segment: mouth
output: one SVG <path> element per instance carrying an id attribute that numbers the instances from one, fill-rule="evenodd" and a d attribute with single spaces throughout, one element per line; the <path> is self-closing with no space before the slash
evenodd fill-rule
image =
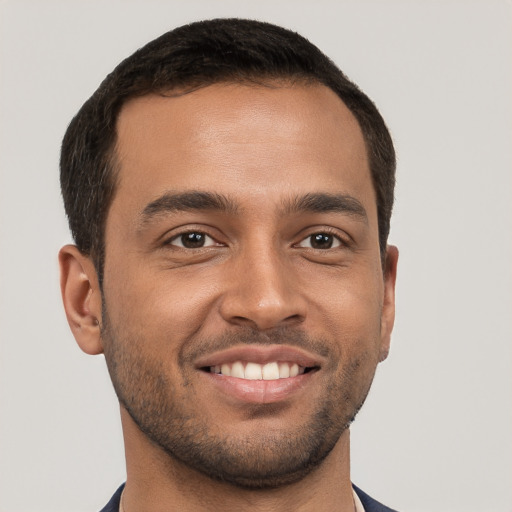
<path id="1" fill-rule="evenodd" d="M 246 361 L 236 361 L 232 363 L 224 363 L 202 368 L 200 369 L 210 373 L 247 380 L 263 380 L 267 381 L 291 378 L 308 373 L 319 369 L 315 366 L 300 366 L 297 362 L 277 361 L 273 361 L 262 364 L 256 362 Z"/>
<path id="2" fill-rule="evenodd" d="M 280 345 L 243 345 L 220 351 L 206 356 L 196 361 L 196 368 L 206 380 L 204 382 L 220 392 L 220 396 L 224 396 L 238 403 L 250 403 L 255 404 L 274 403 L 290 399 L 316 381 L 315 374 L 319 372 L 325 362 L 323 358 L 296 347 Z"/>

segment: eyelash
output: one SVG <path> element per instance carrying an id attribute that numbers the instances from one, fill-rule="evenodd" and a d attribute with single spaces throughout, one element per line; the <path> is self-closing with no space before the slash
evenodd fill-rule
<path id="1" fill-rule="evenodd" d="M 295 246 L 324 251 L 330 249 L 334 249 L 348 245 L 341 237 L 336 234 L 330 232 L 326 230 L 321 231 L 317 231 L 310 234 L 305 237 L 297 244 Z M 312 247 L 313 237 L 329 237 L 331 240 L 331 246 L 324 248 Z M 309 246 L 300 245 L 309 240 Z M 321 242 L 321 240 L 318 241 Z"/>
<path id="2" fill-rule="evenodd" d="M 304 237 L 297 243 L 292 246 L 295 247 L 301 247 L 319 251 L 325 251 L 331 249 L 343 248 L 349 246 L 349 242 L 329 228 L 324 228 L 312 232 Z M 169 245 L 186 250 L 191 250 L 200 249 L 224 245 L 206 232 L 199 229 L 197 230 L 189 230 L 175 235 L 166 241 L 165 245 L 169 246 Z M 326 248 L 316 248 L 311 246 L 311 241 L 309 247 L 302 246 L 300 245 L 309 239 L 310 241 L 312 237 L 322 235 L 333 238 L 332 245 Z M 183 237 L 188 236 L 197 235 L 205 237 L 212 242 L 207 245 L 202 245 L 195 247 L 186 247 L 183 242 Z M 182 240 L 180 244 L 174 243 L 178 240 Z M 194 242 L 193 237 L 190 240 L 193 245 Z"/>
<path id="3" fill-rule="evenodd" d="M 216 246 L 220 246 L 224 245 L 216 241 L 214 237 L 205 232 L 198 229 L 199 230 L 189 230 L 175 235 L 166 241 L 164 245 L 171 245 L 175 247 L 179 247 L 181 249 L 190 250 L 206 248 Z M 188 235 L 199 235 L 211 240 L 212 243 L 208 245 L 204 245 L 197 247 L 186 247 L 183 243 L 183 237 Z M 181 245 L 174 243 L 178 240 L 182 241 Z M 192 238 L 190 240 L 193 245 L 194 241 Z"/>

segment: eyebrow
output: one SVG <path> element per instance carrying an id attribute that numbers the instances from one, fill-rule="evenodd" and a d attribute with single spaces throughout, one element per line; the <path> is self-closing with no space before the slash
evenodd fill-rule
<path id="1" fill-rule="evenodd" d="M 145 225 L 158 216 L 168 213 L 186 211 L 215 211 L 233 214 L 238 214 L 241 208 L 230 198 L 217 193 L 198 191 L 189 191 L 181 193 L 168 192 L 145 206 L 141 213 L 141 224 Z M 318 213 L 328 213 L 332 212 L 345 214 L 367 223 L 367 213 L 360 201 L 350 195 L 323 193 L 309 193 L 304 195 L 291 198 L 283 201 L 282 209 L 285 214 L 291 214 L 303 212 Z"/>
<path id="2" fill-rule="evenodd" d="M 368 217 L 365 209 L 359 200 L 349 195 L 341 194 L 319 193 L 310 193 L 303 196 L 293 198 L 284 203 L 284 212 L 289 213 L 307 212 L 316 213 L 341 213 L 353 217 L 357 220 L 367 223 Z"/>
<path id="3" fill-rule="evenodd" d="M 193 211 L 202 210 L 219 211 L 229 213 L 238 213 L 239 209 L 237 205 L 230 199 L 220 194 L 208 192 L 194 191 L 180 193 L 165 193 L 160 197 L 146 205 L 140 215 L 142 224 L 146 224 L 154 218 L 163 214 L 182 211 Z"/>

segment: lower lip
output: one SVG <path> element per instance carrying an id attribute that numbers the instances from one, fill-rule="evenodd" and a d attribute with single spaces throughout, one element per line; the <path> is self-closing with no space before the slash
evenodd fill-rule
<path id="1" fill-rule="evenodd" d="M 267 404 L 279 402 L 289 399 L 309 384 L 311 380 L 316 372 L 313 371 L 293 377 L 273 380 L 249 380 L 225 376 L 220 374 L 204 372 L 203 370 L 202 375 L 208 379 L 210 384 L 214 386 L 224 394 L 237 400 L 238 401 L 250 404 Z"/>

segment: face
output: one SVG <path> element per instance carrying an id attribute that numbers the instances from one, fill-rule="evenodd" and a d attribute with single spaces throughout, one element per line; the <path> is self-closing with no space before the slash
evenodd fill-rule
<path id="1" fill-rule="evenodd" d="M 130 101 L 119 114 L 116 152 L 120 166 L 118 188 L 107 218 L 102 329 L 102 343 L 115 389 L 133 424 L 167 456 L 209 476 L 243 487 L 270 487 L 296 481 L 318 466 L 337 444 L 366 397 L 377 363 L 387 352 L 393 316 L 394 261 L 389 272 L 383 274 L 379 252 L 376 204 L 362 135 L 355 118 L 332 91 L 322 86 L 254 87 L 239 85 L 215 85 L 178 97 L 147 96 Z"/>

